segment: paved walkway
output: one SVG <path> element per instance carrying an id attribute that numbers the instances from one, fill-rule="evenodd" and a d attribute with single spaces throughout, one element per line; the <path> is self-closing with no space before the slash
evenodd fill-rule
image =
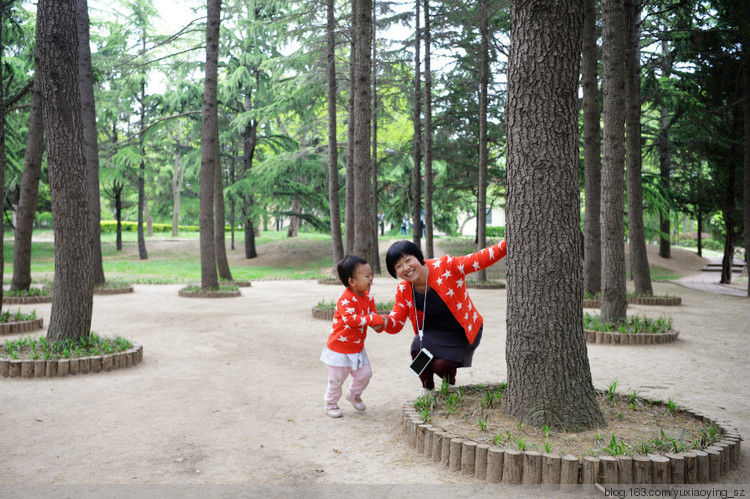
<path id="1" fill-rule="evenodd" d="M 711 271 L 704 271 L 699 273 L 681 278 L 675 281 L 676 283 L 686 287 L 695 289 L 710 293 L 737 296 L 748 296 L 747 287 L 741 287 L 736 284 L 720 284 L 721 272 Z M 721 257 L 709 259 L 709 265 L 721 265 Z M 736 272 L 732 274 L 734 280 L 741 274 Z"/>

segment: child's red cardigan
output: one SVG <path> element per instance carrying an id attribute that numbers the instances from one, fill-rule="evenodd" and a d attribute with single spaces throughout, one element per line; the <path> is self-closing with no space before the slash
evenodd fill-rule
<path id="1" fill-rule="evenodd" d="M 383 319 L 377 312 L 373 296 L 366 292 L 361 298 L 347 287 L 338 300 L 334 314 L 331 330 L 327 342 L 327 347 L 334 352 L 347 354 L 358 353 L 363 349 L 368 326 L 383 325 Z"/>
<path id="2" fill-rule="evenodd" d="M 436 259 L 424 260 L 429 272 L 427 282 L 430 288 L 434 289 L 445 303 L 455 318 L 463 328 L 469 343 L 473 343 L 483 324 L 483 318 L 476 309 L 469 296 L 465 281 L 465 275 L 484 269 L 495 263 L 507 255 L 506 241 L 501 242 L 472 254 L 459 257 L 442 256 Z M 407 316 L 411 321 L 415 334 L 417 334 L 417 324 L 411 283 L 403 280 L 398 286 L 395 298 L 395 303 L 384 329 L 388 333 L 397 333 L 404 327 Z M 423 321 L 422 311 L 418 311 L 420 325 Z"/>

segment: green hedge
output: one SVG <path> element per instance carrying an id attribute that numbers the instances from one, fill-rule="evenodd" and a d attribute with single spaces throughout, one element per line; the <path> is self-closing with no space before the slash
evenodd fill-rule
<path id="1" fill-rule="evenodd" d="M 505 233 L 505 227 L 503 226 L 494 227 L 496 226 L 487 226 L 486 229 L 486 238 L 504 238 L 505 236 L 504 231 Z"/>
<path id="2" fill-rule="evenodd" d="M 100 224 L 102 233 L 112 233 L 116 232 L 117 222 L 115 221 L 101 221 Z M 121 223 L 123 231 L 130 232 L 137 232 L 137 222 L 122 221 Z M 154 232 L 171 232 L 172 228 L 171 224 L 154 223 L 153 228 Z M 199 232 L 199 226 L 190 225 L 188 226 L 179 226 L 179 231 L 190 232 Z M 144 231 L 147 225 L 144 222 Z"/>

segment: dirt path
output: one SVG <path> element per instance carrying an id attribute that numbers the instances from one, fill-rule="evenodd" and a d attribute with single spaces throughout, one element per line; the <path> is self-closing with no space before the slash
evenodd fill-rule
<path id="1" fill-rule="evenodd" d="M 358 414 L 342 399 L 343 419 L 328 419 L 322 409 L 327 369 L 317 360 L 330 324 L 311 318 L 310 308 L 321 299 L 335 299 L 342 289 L 312 281 L 257 281 L 238 298 L 218 300 L 178 298 L 178 285 L 136 285 L 133 295 L 95 296 L 93 329 L 106 336 L 122 335 L 144 345 L 144 362 L 135 368 L 108 373 L 83 375 L 62 379 L 0 380 L 0 497 L 7 497 L 8 484 L 251 484 L 305 486 L 324 484 L 363 484 L 381 487 L 377 495 L 397 494 L 396 484 L 459 484 L 458 497 L 481 496 L 485 489 L 469 478 L 446 471 L 419 457 L 402 443 L 398 427 L 402 404 L 420 393 L 419 380 L 407 371 L 410 332 L 389 336 L 371 333 L 366 344 L 375 375 L 363 396 L 369 409 Z M 677 402 L 732 422 L 744 436 L 750 435 L 750 302 L 747 298 L 713 295 L 671 284 L 655 283 L 655 293 L 682 296 L 682 307 L 631 307 L 631 313 L 671 316 L 681 335 L 678 343 L 653 346 L 588 345 L 594 384 L 603 389 L 616 377 L 619 390 Z M 459 385 L 505 380 L 505 290 L 472 290 L 472 298 L 485 317 L 485 336 L 472 368 L 459 372 Z M 743 466 L 726 477 L 726 483 L 750 483 L 750 452 L 743 446 Z M 396 281 L 377 277 L 373 288 L 378 300 L 390 300 Z M 518 489 L 498 487 L 489 491 L 496 496 L 518 496 Z M 49 305 L 20 307 L 25 311 L 33 310 L 48 319 Z"/>

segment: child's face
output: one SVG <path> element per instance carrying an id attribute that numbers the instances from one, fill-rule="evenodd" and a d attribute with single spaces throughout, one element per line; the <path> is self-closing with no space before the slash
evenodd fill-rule
<path id="1" fill-rule="evenodd" d="M 361 264 L 355 268 L 353 276 L 349 278 L 349 288 L 354 292 L 360 296 L 362 296 L 365 291 L 369 291 L 373 280 L 373 276 L 371 268 L 369 264 Z"/>

